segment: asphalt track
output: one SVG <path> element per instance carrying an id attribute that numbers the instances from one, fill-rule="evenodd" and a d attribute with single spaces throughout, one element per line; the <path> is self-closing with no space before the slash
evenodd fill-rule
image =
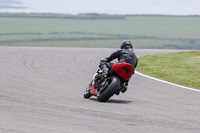
<path id="1" fill-rule="evenodd" d="M 128 90 L 125 94 L 112 97 L 108 102 L 104 103 L 98 102 L 94 96 L 89 100 L 83 98 L 83 94 L 86 88 L 98 66 L 98 61 L 103 57 L 105 57 L 117 49 L 97 49 L 75 48 L 48 48 L 16 47 L 0 47 L 0 133 L 200 133 L 200 93 L 195 91 L 185 89 L 153 80 L 136 74 L 131 79 Z M 174 50 L 142 50 L 136 49 L 135 51 L 138 57 L 150 54 L 166 53 L 171 52 L 177 52 Z"/>

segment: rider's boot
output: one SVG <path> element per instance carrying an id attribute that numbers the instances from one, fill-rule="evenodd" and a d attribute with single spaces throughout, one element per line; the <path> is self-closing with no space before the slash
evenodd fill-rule
<path id="1" fill-rule="evenodd" d="M 121 85 L 121 92 L 124 93 L 127 91 L 128 82 L 124 83 Z"/>
<path id="2" fill-rule="evenodd" d="M 128 82 L 125 82 L 125 84 L 124 82 L 116 92 L 115 94 L 118 95 L 121 93 L 119 92 L 125 93 L 127 90 Z"/>
<path id="3" fill-rule="evenodd" d="M 120 94 L 120 89 L 118 89 L 115 94 L 118 95 Z"/>

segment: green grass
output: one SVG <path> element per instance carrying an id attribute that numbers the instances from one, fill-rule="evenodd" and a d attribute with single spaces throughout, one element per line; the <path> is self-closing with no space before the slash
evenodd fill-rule
<path id="1" fill-rule="evenodd" d="M 192 51 L 190 52 L 183 52 L 164 54 L 154 55 L 150 55 L 139 58 L 139 63 L 137 69 L 139 71 L 145 74 L 164 80 L 178 84 L 195 88 L 200 89 L 200 51 Z"/>
<path id="2" fill-rule="evenodd" d="M 142 16 L 132 15 L 132 16 L 97 14 L 83 14 L 79 15 L 59 14 L 12 14 L 0 13 L 0 46 L 15 45 L 25 45 L 25 43 L 35 46 L 43 45 L 48 46 L 47 43 L 51 43 L 53 41 L 62 42 L 62 46 L 71 46 L 73 43 L 80 47 L 86 47 L 90 46 L 95 47 L 114 47 L 112 46 L 118 47 L 122 40 L 128 39 L 134 41 L 134 48 L 156 48 L 189 49 L 200 49 L 200 29 L 199 31 L 200 17 L 198 16 L 187 16 L 183 17 L 177 16 Z M 78 42 L 84 41 L 92 42 L 93 40 L 93 45 L 85 45 Z M 57 44 L 52 45 L 57 47 Z"/>

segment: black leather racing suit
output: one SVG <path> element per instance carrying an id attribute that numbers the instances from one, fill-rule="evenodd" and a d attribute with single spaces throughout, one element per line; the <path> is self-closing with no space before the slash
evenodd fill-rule
<path id="1" fill-rule="evenodd" d="M 101 70 L 102 68 L 103 73 L 108 73 L 108 72 L 112 67 L 112 66 L 114 63 L 109 62 L 117 58 L 119 63 L 125 62 L 131 64 L 133 67 L 135 72 L 135 69 L 137 66 L 138 59 L 134 52 L 133 53 L 133 49 L 129 48 L 130 49 L 121 49 L 116 51 L 109 56 L 110 57 L 105 58 L 105 61 L 107 62 L 102 62 L 99 67 L 100 67 Z M 133 73 L 134 75 L 134 72 Z"/>

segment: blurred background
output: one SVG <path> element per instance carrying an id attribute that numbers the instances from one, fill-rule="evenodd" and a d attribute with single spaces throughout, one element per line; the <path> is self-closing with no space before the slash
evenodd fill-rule
<path id="1" fill-rule="evenodd" d="M 134 48 L 155 49 L 200 49 L 200 0 L 169 0 L 165 1 L 161 0 L 142 0 L 138 1 L 122 0 L 83 0 L 85 1 L 77 0 L 50 0 L 52 1 L 44 0 L 0 0 L 0 46 L 29 46 L 74 47 L 88 47 L 111 48 L 118 48 L 120 44 L 123 40 L 130 40 L 134 43 Z"/>

